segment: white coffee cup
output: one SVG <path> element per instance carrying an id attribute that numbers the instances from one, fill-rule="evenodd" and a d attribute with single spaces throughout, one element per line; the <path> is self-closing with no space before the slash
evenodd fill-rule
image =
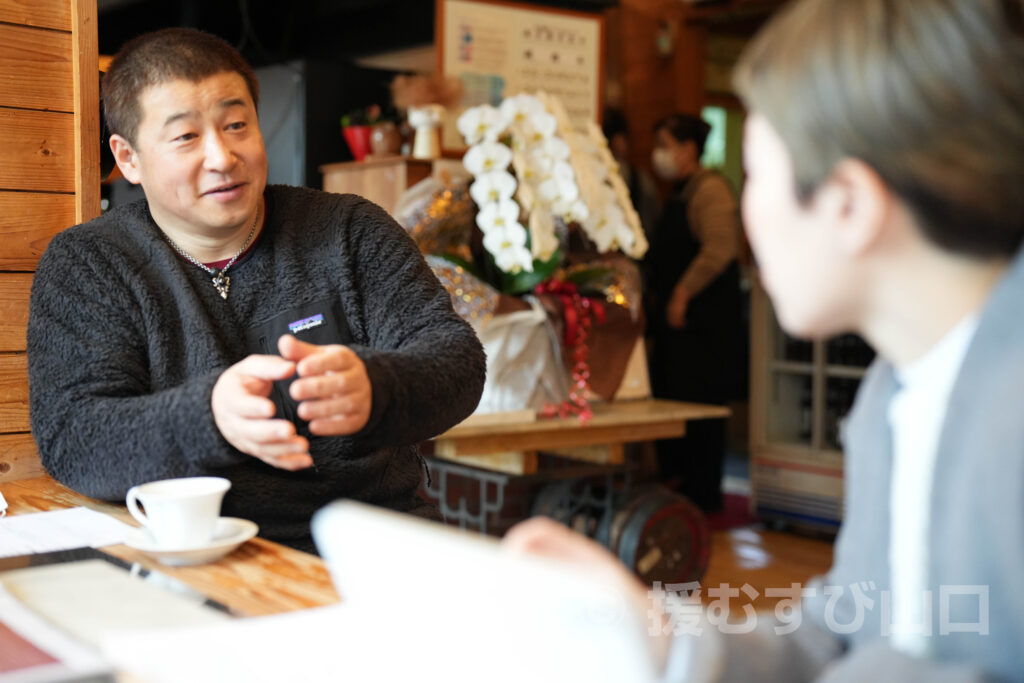
<path id="1" fill-rule="evenodd" d="M 183 549 L 201 547 L 212 541 L 223 498 L 232 484 L 229 480 L 218 477 L 191 477 L 156 481 L 132 487 L 126 494 L 126 504 L 132 516 L 149 530 L 158 544 L 169 549 Z M 140 501 L 146 512 L 139 509 Z"/>

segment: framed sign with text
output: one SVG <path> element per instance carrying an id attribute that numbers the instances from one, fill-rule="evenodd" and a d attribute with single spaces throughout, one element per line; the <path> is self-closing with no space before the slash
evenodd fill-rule
<path id="1" fill-rule="evenodd" d="M 603 95 L 604 16 L 596 14 L 492 0 L 437 0 L 435 31 L 439 73 L 446 77 L 458 77 L 464 89 L 460 108 L 447 112 L 442 134 L 442 146 L 446 151 L 459 152 L 466 147 L 454 123 L 464 109 L 481 104 L 498 105 L 504 97 L 522 92 L 544 91 L 560 98 L 572 119 L 579 121 L 600 121 Z"/>

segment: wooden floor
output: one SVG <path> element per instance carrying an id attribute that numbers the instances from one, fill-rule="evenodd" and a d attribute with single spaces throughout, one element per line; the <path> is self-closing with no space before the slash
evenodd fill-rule
<path id="1" fill-rule="evenodd" d="M 712 533 L 712 550 L 708 569 L 701 583 L 703 601 L 708 603 L 716 599 L 706 594 L 708 588 L 726 584 L 737 590 L 747 585 L 758 593 L 752 601 L 747 597 L 749 590 L 742 592 L 730 605 L 733 611 L 745 604 L 752 604 L 757 610 L 771 610 L 781 598 L 769 598 L 765 596 L 765 588 L 789 588 L 792 583 L 805 584 L 807 580 L 828 570 L 832 562 L 832 542 L 786 532 L 768 530 L 759 525 L 722 531 Z"/>

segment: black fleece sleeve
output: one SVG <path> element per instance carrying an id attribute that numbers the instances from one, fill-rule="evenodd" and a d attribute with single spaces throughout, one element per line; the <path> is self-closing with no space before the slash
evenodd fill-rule
<path id="1" fill-rule="evenodd" d="M 408 235 L 383 209 L 363 199 L 348 206 L 347 252 L 371 343 L 351 346 L 365 363 L 372 386 L 373 405 L 369 424 L 355 437 L 369 448 L 384 448 L 419 442 L 439 434 L 471 414 L 479 402 L 485 378 L 485 355 L 473 329 L 454 312 L 448 293 L 439 282 Z"/>
<path id="2" fill-rule="evenodd" d="M 150 388 L 146 339 L 135 314 L 138 307 L 116 269 L 91 250 L 82 248 L 62 234 L 55 238 L 39 262 L 32 289 L 27 345 L 32 429 L 44 467 L 58 480 L 85 495 L 108 500 L 122 499 L 129 486 L 152 480 L 209 473 L 209 469 L 236 464 L 246 458 L 223 439 L 213 420 L 210 402 L 212 388 L 223 368 L 212 368 L 174 387 L 154 392 Z"/>

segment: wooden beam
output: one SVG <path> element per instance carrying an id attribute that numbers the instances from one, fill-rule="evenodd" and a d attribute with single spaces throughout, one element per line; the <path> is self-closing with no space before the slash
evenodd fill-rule
<path id="1" fill-rule="evenodd" d="M 100 215 L 100 149 L 98 51 L 97 22 L 97 0 L 72 0 L 72 55 L 73 59 L 75 115 L 74 136 L 76 155 L 74 186 L 76 197 L 76 223 L 83 223 Z"/>
<path id="2" fill-rule="evenodd" d="M 550 449 L 544 449 L 544 452 L 549 452 L 559 456 L 574 460 L 603 465 L 622 465 L 625 461 L 623 444 L 618 444 Z"/>
<path id="3" fill-rule="evenodd" d="M 701 27 L 682 22 L 678 26 L 678 31 L 675 52 L 673 56 L 674 74 L 674 107 L 675 111 L 699 116 L 705 103 L 706 41 L 707 32 Z"/>
<path id="4" fill-rule="evenodd" d="M 662 423 L 631 425 L 597 426 L 583 431 L 579 430 L 541 431 L 525 433 L 509 432 L 459 438 L 457 448 L 460 455 L 476 455 L 519 450 L 548 450 L 580 446 L 606 445 L 613 443 L 628 443 L 680 437 L 685 435 L 685 426 L 683 420 L 676 423 Z M 438 444 L 443 438 L 438 437 Z"/>
<path id="5" fill-rule="evenodd" d="M 482 469 L 516 475 L 528 475 L 538 473 L 538 455 L 536 451 L 508 451 L 491 453 L 484 455 L 459 455 L 454 444 L 444 444 L 438 443 L 435 447 L 434 457 L 440 459 Z"/>
<path id="6" fill-rule="evenodd" d="M 704 7 L 688 7 L 687 22 L 713 22 L 720 23 L 735 20 L 744 20 L 752 17 L 761 17 L 771 14 L 785 4 L 785 0 L 730 0 L 726 2 Z"/>

